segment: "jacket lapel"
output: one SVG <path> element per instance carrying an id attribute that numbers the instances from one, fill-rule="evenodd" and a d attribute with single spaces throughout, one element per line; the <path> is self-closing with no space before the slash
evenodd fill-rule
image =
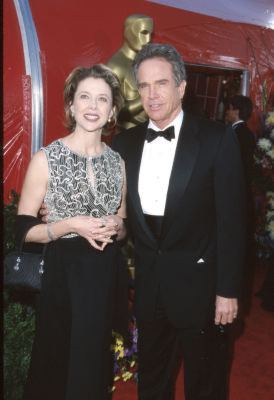
<path id="1" fill-rule="evenodd" d="M 169 183 L 165 209 L 165 214 L 163 226 L 162 237 L 164 238 L 176 215 L 178 209 L 180 209 L 180 203 L 187 187 L 196 162 L 199 150 L 198 131 L 198 126 L 196 120 L 187 114 L 184 114 L 184 117 L 178 141 Z"/>
<path id="2" fill-rule="evenodd" d="M 140 224 L 148 237 L 155 242 L 155 239 L 149 228 L 146 223 L 143 213 L 139 196 L 138 189 L 139 173 L 142 155 L 145 139 L 148 122 L 137 127 L 132 136 L 131 141 L 130 149 L 128 151 L 126 165 L 127 173 L 127 177 L 128 195 L 132 204 L 132 208 L 136 214 Z"/>

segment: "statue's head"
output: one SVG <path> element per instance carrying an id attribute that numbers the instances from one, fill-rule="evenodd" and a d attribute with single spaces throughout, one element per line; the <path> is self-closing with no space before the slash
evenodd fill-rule
<path id="1" fill-rule="evenodd" d="M 153 22 L 152 18 L 141 14 L 135 14 L 127 17 L 124 24 L 124 37 L 129 47 L 133 50 L 137 52 L 141 50 L 143 46 L 150 42 L 153 29 Z"/>

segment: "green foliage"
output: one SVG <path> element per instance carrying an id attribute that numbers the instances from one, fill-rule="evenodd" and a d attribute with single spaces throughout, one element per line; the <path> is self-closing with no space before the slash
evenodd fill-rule
<path id="1" fill-rule="evenodd" d="M 9 303 L 9 300 L 4 312 L 4 396 L 5 400 L 21 400 L 29 366 L 30 361 L 30 357 L 35 327 L 35 317 L 33 308 L 19 303 Z"/>

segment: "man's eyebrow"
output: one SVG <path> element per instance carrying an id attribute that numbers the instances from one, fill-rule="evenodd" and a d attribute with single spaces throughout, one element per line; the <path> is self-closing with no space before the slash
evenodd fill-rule
<path id="1" fill-rule="evenodd" d="M 168 79 L 164 78 L 163 79 L 157 80 L 153 82 L 153 84 L 164 83 L 169 81 Z M 143 81 L 137 83 L 138 86 L 145 85 L 149 85 L 149 83 L 145 81 L 141 82 Z"/>

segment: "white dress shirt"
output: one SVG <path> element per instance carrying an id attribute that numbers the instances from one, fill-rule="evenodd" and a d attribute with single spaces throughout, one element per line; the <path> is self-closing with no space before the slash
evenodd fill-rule
<path id="1" fill-rule="evenodd" d="M 174 120 L 163 129 L 163 130 L 173 125 L 174 127 L 175 138 L 169 141 L 162 137 L 158 137 L 149 143 L 145 140 L 142 156 L 139 174 L 138 189 L 139 194 L 143 211 L 146 214 L 157 216 L 163 216 L 164 214 L 167 194 L 171 172 L 180 131 L 183 119 L 183 111 L 181 111 Z M 160 130 L 151 120 L 147 126 L 157 131 Z"/>

